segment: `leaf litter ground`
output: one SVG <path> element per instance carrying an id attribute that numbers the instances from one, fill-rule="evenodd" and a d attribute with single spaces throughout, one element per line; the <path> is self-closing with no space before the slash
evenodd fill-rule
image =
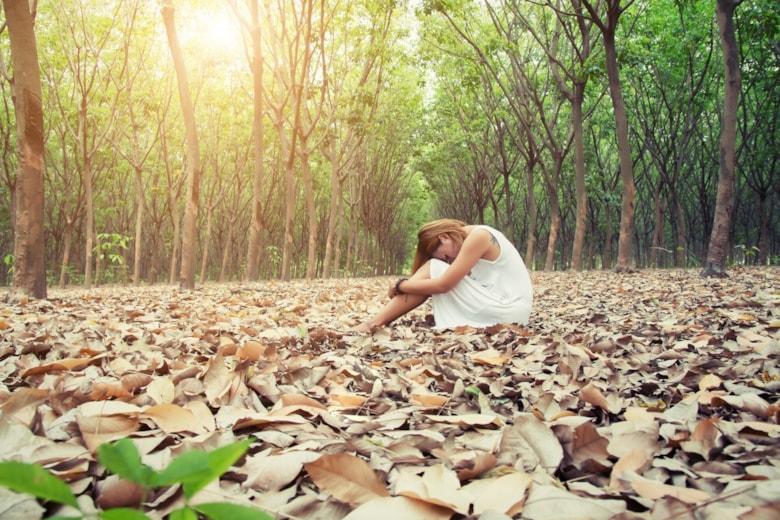
<path id="1" fill-rule="evenodd" d="M 388 278 L 211 285 L 186 294 L 169 287 L 52 290 L 50 301 L 8 300 L 0 309 L 0 442 L 3 459 L 39 463 L 70 484 L 84 509 L 139 505 L 158 518 L 182 504 L 181 490 L 174 486 L 146 497 L 132 484 L 106 474 L 94 455 L 100 443 L 131 437 L 148 465 L 160 469 L 178 454 L 191 449 L 212 449 L 248 435 L 256 439 L 246 457 L 196 497 L 196 501 L 229 501 L 261 507 L 281 518 L 645 518 L 777 518 L 780 501 L 780 368 L 780 270 L 736 268 L 728 279 L 700 279 L 695 271 L 666 270 L 620 275 L 609 272 L 534 273 L 535 309 L 527 328 L 513 325 L 434 331 L 426 305 L 372 336 L 350 334 L 349 329 L 381 306 Z M 44 511 L 27 498 L 2 490 L 0 501 L 7 513 L 39 517 Z"/>

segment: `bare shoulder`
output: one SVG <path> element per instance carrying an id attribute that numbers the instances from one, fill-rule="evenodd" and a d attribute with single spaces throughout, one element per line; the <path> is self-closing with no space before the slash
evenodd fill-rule
<path id="1" fill-rule="evenodd" d="M 487 243 L 491 241 L 492 235 L 487 229 L 473 225 L 468 225 L 463 227 L 465 228 L 467 235 L 466 240 L 469 240 L 471 242 L 483 242 Z"/>

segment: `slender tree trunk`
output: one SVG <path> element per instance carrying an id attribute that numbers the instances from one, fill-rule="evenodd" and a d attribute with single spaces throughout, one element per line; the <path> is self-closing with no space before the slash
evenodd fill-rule
<path id="1" fill-rule="evenodd" d="M 739 48 L 736 40 L 733 15 L 739 0 L 718 0 L 716 9 L 725 69 L 724 102 L 720 142 L 719 176 L 715 212 L 706 261 L 701 276 L 727 277 L 725 266 L 728 253 L 728 247 L 734 203 L 734 188 L 736 171 L 736 146 L 737 112 L 741 83 Z"/>
<path id="2" fill-rule="evenodd" d="M 767 265 L 767 261 L 769 257 L 770 241 L 770 220 L 771 212 L 766 193 L 762 193 L 760 198 L 759 211 L 759 223 L 760 221 L 758 246 L 759 250 L 758 255 L 758 265 Z"/>
<path id="3" fill-rule="evenodd" d="M 27 0 L 2 0 L 10 37 L 11 55 L 14 73 L 14 100 L 17 130 L 17 144 L 19 152 L 19 161 L 16 185 L 16 216 L 14 224 L 14 254 L 15 260 L 13 287 L 35 298 L 45 299 L 47 295 L 45 265 L 44 206 L 43 174 L 44 164 L 44 134 L 40 75 L 33 19 Z"/>
<path id="4" fill-rule="evenodd" d="M 687 229 L 684 208 L 678 196 L 675 196 L 675 213 L 677 226 L 676 231 L 675 260 L 675 265 L 682 268 L 686 267 L 687 259 Z"/>
<path id="5" fill-rule="evenodd" d="M 633 239 L 634 217 L 636 190 L 634 182 L 633 166 L 629 138 L 629 129 L 619 76 L 619 71 L 614 37 L 614 33 L 603 33 L 607 73 L 610 93 L 614 111 L 621 176 L 623 187 L 617 264 L 616 269 L 620 271 L 631 271 L 633 262 Z"/>
<path id="6" fill-rule="evenodd" d="M 328 227 L 325 248 L 325 256 L 323 266 L 323 277 L 328 278 L 332 276 L 332 268 L 334 253 L 334 241 L 337 223 L 340 215 L 341 207 L 341 193 L 340 173 L 338 170 L 338 162 L 335 156 L 335 151 L 331 150 L 330 154 L 331 172 L 331 187 L 329 209 Z M 336 271 L 338 271 L 338 265 L 336 265 Z"/>
<path id="7" fill-rule="evenodd" d="M 316 277 L 317 267 L 317 240 L 318 230 L 317 211 L 315 205 L 314 185 L 311 171 L 309 163 L 309 154 L 307 142 L 302 138 L 300 143 L 301 157 L 301 167 L 306 203 L 308 219 L 308 233 L 306 279 L 312 279 Z"/>
<path id="8" fill-rule="evenodd" d="M 248 246 L 246 280 L 253 281 L 257 279 L 259 262 L 261 234 L 263 226 L 262 217 L 262 189 L 265 174 L 263 161 L 265 152 L 264 131 L 262 119 L 264 108 L 262 85 L 263 75 L 263 66 L 261 50 L 261 35 L 258 10 L 258 0 L 250 0 L 251 19 L 253 95 L 253 134 L 254 162 L 252 213 Z"/>
<path id="9" fill-rule="evenodd" d="M 659 267 L 659 254 L 663 246 L 664 228 L 663 198 L 661 194 L 660 185 L 659 188 L 655 190 L 654 199 L 654 227 L 649 262 L 649 266 L 655 268 Z"/>
<path id="10" fill-rule="evenodd" d="M 174 221 L 173 226 L 172 249 L 170 261 L 169 276 L 169 283 L 174 284 L 176 280 L 177 265 L 178 263 L 180 247 L 181 221 L 181 217 L 175 207 L 171 209 L 172 211 Z"/>
<path id="11" fill-rule="evenodd" d="M 572 255 L 572 270 L 579 271 L 582 267 L 582 253 L 587 225 L 587 196 L 585 184 L 586 167 L 585 160 L 583 138 L 582 106 L 584 89 L 584 85 L 575 85 L 575 93 L 572 100 L 572 118 L 574 138 L 575 155 L 574 159 L 575 167 L 576 213 L 576 221 Z"/>
<path id="12" fill-rule="evenodd" d="M 296 196 L 294 173 L 294 166 L 292 161 L 287 160 L 285 163 L 285 188 L 284 193 L 285 201 L 284 224 L 284 231 L 282 253 L 282 259 L 281 280 L 290 280 L 290 275 L 291 257 L 294 244 L 293 233 L 293 219 L 295 210 Z M 284 157 L 289 151 L 285 149 L 286 140 L 282 134 L 284 128 L 277 126 L 282 144 L 282 153 Z"/>
<path id="13" fill-rule="evenodd" d="M 69 266 L 72 243 L 72 237 L 74 226 L 74 221 L 70 219 L 66 219 L 66 223 L 64 231 L 64 248 L 60 271 L 58 284 L 60 288 L 64 287 L 66 283 L 68 264 Z"/>
<path id="14" fill-rule="evenodd" d="M 557 191 L 557 187 L 548 181 L 548 193 L 550 205 L 550 223 L 544 269 L 546 271 L 550 271 L 554 270 L 555 262 L 555 252 L 561 223 L 560 206 Z M 557 161 L 556 167 L 560 167 L 561 163 Z"/>
<path id="15" fill-rule="evenodd" d="M 609 208 L 605 208 L 605 227 L 606 225 L 605 238 L 602 253 L 602 269 L 610 269 L 612 264 L 612 251 L 611 253 L 613 236 L 614 235 L 612 227 L 612 213 Z"/>
<path id="16" fill-rule="evenodd" d="M 185 125 L 187 193 L 183 226 L 183 232 L 181 252 L 182 256 L 179 282 L 182 289 L 193 289 L 195 278 L 195 256 L 197 237 L 197 222 L 199 206 L 200 177 L 201 171 L 197 130 L 194 115 L 194 109 L 190 95 L 187 74 L 175 27 L 174 10 L 171 0 L 163 0 L 162 15 L 178 83 L 181 107 Z"/>
<path id="17" fill-rule="evenodd" d="M 228 229 L 227 236 L 225 243 L 223 247 L 223 253 L 220 272 L 218 280 L 221 283 L 225 281 L 226 275 L 228 268 L 228 262 L 230 257 L 232 240 L 232 225 L 229 225 Z"/>
<path id="18" fill-rule="evenodd" d="M 135 232 L 134 257 L 133 282 L 136 286 L 140 284 L 141 276 L 142 235 L 145 204 L 142 175 L 140 168 L 136 168 L 135 172 L 137 196 L 136 207 L 137 205 L 136 215 Z"/>
<path id="19" fill-rule="evenodd" d="M 91 288 L 93 281 L 93 270 L 94 228 L 94 209 L 92 175 L 91 158 L 88 149 L 88 135 L 87 102 L 86 98 L 82 98 L 79 115 L 80 121 L 80 141 L 83 166 L 83 177 L 85 189 L 85 223 L 86 227 L 85 234 L 86 239 L 85 248 L 85 266 L 84 287 Z"/>
<path id="20" fill-rule="evenodd" d="M 200 275 L 199 277 L 201 286 L 205 283 L 206 277 L 206 272 L 210 242 L 210 237 L 211 233 L 213 212 L 214 206 L 209 205 L 207 210 L 206 229 L 203 244 L 203 249 L 201 257 Z"/>
<path id="21" fill-rule="evenodd" d="M 536 240 L 536 231 L 537 209 L 534 193 L 534 184 L 533 165 L 528 164 L 526 179 L 527 183 L 527 203 L 528 233 L 526 241 L 526 248 L 525 261 L 528 267 L 533 269 L 535 263 L 534 260 Z"/>

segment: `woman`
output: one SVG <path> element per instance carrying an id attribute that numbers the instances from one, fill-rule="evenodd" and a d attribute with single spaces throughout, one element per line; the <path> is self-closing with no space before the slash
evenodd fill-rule
<path id="1" fill-rule="evenodd" d="M 450 328 L 463 325 L 481 327 L 510 322 L 526 324 L 531 311 L 533 296 L 531 281 L 523 260 L 514 246 L 501 232 L 485 225 L 468 225 L 455 219 L 439 219 L 426 224 L 418 231 L 418 243 L 411 278 L 402 278 L 391 284 L 389 291 L 390 301 L 374 318 L 357 327 L 358 331 L 368 332 L 387 324 L 418 306 L 431 296 L 436 328 Z"/>

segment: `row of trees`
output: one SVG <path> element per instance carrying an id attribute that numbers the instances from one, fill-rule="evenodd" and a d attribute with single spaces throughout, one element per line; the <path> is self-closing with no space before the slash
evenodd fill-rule
<path id="1" fill-rule="evenodd" d="M 49 283 L 178 282 L 186 288 L 205 280 L 307 277 L 398 272 L 404 265 L 415 227 L 434 214 L 495 225 L 524 247 L 527 264 L 548 269 L 562 268 L 706 265 L 705 274 L 722 274 L 730 252 L 768 263 L 780 248 L 777 203 L 778 32 L 780 7 L 766 0 L 706 0 L 571 0 L 427 1 L 413 7 L 386 0 L 338 1 L 328 0 L 198 0 L 175 7 L 171 0 L 49 1 L 3 0 L 5 19 L 0 19 L 0 167 L 2 171 L 0 218 L 1 283 L 13 269 L 16 283 L 38 294 L 45 290 L 44 265 L 48 267 Z"/>
<path id="2" fill-rule="evenodd" d="M 192 288 L 195 280 L 333 275 L 344 272 L 367 274 L 395 271 L 404 263 L 409 231 L 425 218 L 427 202 L 420 178 L 410 172 L 409 153 L 421 109 L 421 93 L 410 56 L 394 52 L 405 36 L 400 23 L 402 16 L 391 1 L 356 2 L 227 0 L 193 2 L 176 9 L 169 0 L 158 5 L 142 0 L 94 1 L 74 0 L 40 3 L 34 16 L 45 115 L 46 259 L 51 282 L 92 284 L 105 281 L 175 281 Z M 0 247 L 7 252 L 14 239 L 9 226 L 19 208 L 14 120 L 22 112 L 11 105 L 11 83 L 20 69 L 15 62 L 3 76 L 3 195 L 12 214 L 4 216 Z M 16 254 L 15 271 L 22 271 L 22 259 Z"/>
<path id="3" fill-rule="evenodd" d="M 493 222 L 525 246 L 525 257 L 545 268 L 680 266 L 704 265 L 703 274 L 722 275 L 731 252 L 766 265 L 779 249 L 778 119 L 780 54 L 776 45 L 780 24 L 780 5 L 770 1 L 740 1 L 620 0 L 502 0 L 480 4 L 452 1 L 427 3 L 425 57 L 436 71 L 437 85 L 429 142 L 437 144 L 426 149 L 426 167 L 432 174 L 440 205 L 466 220 Z"/>

